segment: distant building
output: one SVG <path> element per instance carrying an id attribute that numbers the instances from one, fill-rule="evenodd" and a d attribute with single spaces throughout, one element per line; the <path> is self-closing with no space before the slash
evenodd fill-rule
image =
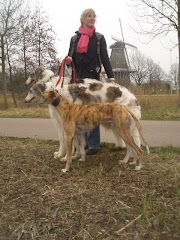
<path id="1" fill-rule="evenodd" d="M 114 41 L 115 39 L 115 43 L 110 46 L 111 50 L 112 49 L 111 53 L 110 58 L 111 63 L 114 74 L 115 80 L 116 78 L 117 83 L 126 87 L 129 87 L 131 83 L 130 78 L 130 73 L 131 73 L 128 55 L 126 47 L 127 46 L 137 49 L 137 47 L 124 41 L 124 36 L 121 21 L 120 17 L 119 20 L 120 28 L 122 40 L 119 38 L 115 36 L 111 36 Z"/>
<path id="2" fill-rule="evenodd" d="M 126 87 L 130 86 L 131 81 L 130 80 L 130 69 L 129 69 L 127 56 L 125 51 L 126 51 L 125 47 L 125 43 L 121 41 L 118 41 L 111 45 L 110 48 L 112 49 L 111 53 L 110 58 L 111 65 L 114 73 L 114 77 L 115 77 L 117 83 Z"/>

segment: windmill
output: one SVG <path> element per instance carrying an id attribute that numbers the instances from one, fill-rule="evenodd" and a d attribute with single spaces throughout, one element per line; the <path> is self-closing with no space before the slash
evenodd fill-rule
<path id="1" fill-rule="evenodd" d="M 111 50 L 112 49 L 110 57 L 110 59 L 112 67 L 116 81 L 120 84 L 127 87 L 130 85 L 130 71 L 131 73 L 129 60 L 128 53 L 126 47 L 127 46 L 133 48 L 137 48 L 137 47 L 124 41 L 124 37 L 121 22 L 120 18 L 119 20 L 121 33 L 122 35 L 122 40 L 119 39 L 119 38 L 112 36 L 111 37 L 114 41 L 115 39 L 115 43 L 110 46 Z"/>

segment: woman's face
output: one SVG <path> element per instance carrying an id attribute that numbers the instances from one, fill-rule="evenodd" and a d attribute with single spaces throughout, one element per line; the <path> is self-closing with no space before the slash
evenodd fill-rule
<path id="1" fill-rule="evenodd" d="M 82 20 L 82 24 L 83 28 L 90 28 L 94 26 L 95 24 L 96 17 L 95 14 L 91 13 L 87 14 Z"/>

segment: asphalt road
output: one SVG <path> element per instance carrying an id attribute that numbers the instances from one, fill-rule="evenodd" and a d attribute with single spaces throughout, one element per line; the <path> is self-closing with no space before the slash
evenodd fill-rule
<path id="1" fill-rule="evenodd" d="M 32 138 L 47 139 L 58 140 L 58 136 L 55 125 L 51 119 L 34 119 L 12 118 L 0 118 L 0 136 L 10 136 L 14 137 L 27 138 L 27 137 Z M 155 146 L 166 146 L 171 145 L 176 147 L 180 147 L 180 121 L 158 121 L 140 120 L 144 133 L 145 137 L 150 147 Z M 108 131 L 101 127 L 101 142 L 110 142 L 115 143 L 115 139 L 111 131 Z"/>

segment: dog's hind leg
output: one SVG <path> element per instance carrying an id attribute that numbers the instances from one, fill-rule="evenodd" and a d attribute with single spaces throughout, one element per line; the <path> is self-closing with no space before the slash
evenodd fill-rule
<path id="1" fill-rule="evenodd" d="M 125 156 L 123 160 L 119 160 L 119 164 L 128 163 L 129 160 L 132 155 L 132 151 L 130 146 L 129 145 L 125 146 L 127 147 L 127 151 Z"/>
<path id="2" fill-rule="evenodd" d="M 78 137 L 77 133 L 76 135 L 75 133 L 74 142 L 75 154 L 73 155 L 72 153 L 72 159 L 76 159 L 81 157 L 80 149 L 80 145 Z"/>
<path id="3" fill-rule="evenodd" d="M 123 140 L 119 134 L 119 133 L 116 128 L 114 128 L 113 126 L 112 131 L 116 139 L 116 147 L 126 148 L 125 142 Z"/>
<path id="4" fill-rule="evenodd" d="M 136 166 L 136 170 L 140 170 L 140 169 L 142 166 L 142 151 L 139 146 L 137 146 L 131 134 L 131 131 L 129 125 L 129 121 L 126 122 L 125 121 L 121 127 L 120 121 L 118 124 L 117 122 L 117 127 L 119 131 L 119 133 L 125 142 L 127 147 L 127 153 L 123 161 L 124 162 L 128 161 L 132 154 L 133 152 L 133 157 L 135 160 L 135 162 L 137 158 L 139 161 L 139 166 Z"/>
<path id="5" fill-rule="evenodd" d="M 131 133 L 134 140 L 134 141 L 139 148 L 141 145 L 141 143 L 139 131 L 136 125 L 136 123 L 134 119 L 132 117 L 131 120 Z"/>
<path id="6" fill-rule="evenodd" d="M 131 157 L 133 158 L 133 162 L 129 163 L 132 164 L 136 164 L 138 160 L 139 165 L 134 169 L 139 170 L 142 168 L 142 151 L 139 147 L 139 146 L 136 145 L 132 137 L 131 137 L 130 141 L 128 138 L 124 138 L 124 140 L 127 146 L 127 153 L 125 157 L 122 161 L 119 162 L 122 163 L 127 163 Z"/>
<path id="7" fill-rule="evenodd" d="M 123 160 L 119 160 L 119 164 L 128 163 L 129 160 L 132 155 L 132 150 L 130 146 L 125 144 L 125 143 L 120 134 L 120 132 L 117 126 L 116 126 L 112 127 L 113 134 L 114 133 L 117 137 L 118 139 L 122 139 L 123 142 L 125 147 L 127 148 L 127 151 L 125 156 Z"/>
<path id="8" fill-rule="evenodd" d="M 84 134 L 76 134 L 75 137 L 75 145 L 76 151 L 75 156 L 72 157 L 72 159 L 80 158 L 79 159 L 79 161 L 85 161 L 85 143 L 86 143 L 84 138 Z"/>
<path id="9" fill-rule="evenodd" d="M 139 121 L 132 113 L 132 112 L 129 111 L 129 112 L 131 115 L 131 116 L 133 119 L 134 120 L 132 126 L 133 124 L 132 134 L 133 132 L 134 139 L 136 144 L 140 147 L 141 143 L 140 139 L 141 137 L 142 142 L 142 146 L 143 144 L 146 148 L 148 156 L 150 153 L 148 145 L 143 133 L 143 131 L 141 125 Z M 138 135 L 139 137 L 137 137 Z M 138 143 L 139 141 L 139 145 Z"/>

